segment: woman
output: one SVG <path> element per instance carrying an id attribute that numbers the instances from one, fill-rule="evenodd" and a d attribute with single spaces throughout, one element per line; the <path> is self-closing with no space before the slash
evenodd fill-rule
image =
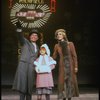
<path id="1" fill-rule="evenodd" d="M 55 34 L 55 38 L 56 38 L 58 42 L 59 43 L 55 44 L 53 56 L 54 59 L 56 59 L 58 54 L 59 56 L 59 70 L 58 75 L 59 73 L 58 78 L 58 100 L 66 100 L 67 97 L 69 99 L 67 100 L 71 100 L 71 97 L 79 96 L 78 86 L 77 82 L 76 73 L 78 72 L 78 68 L 77 57 L 75 49 L 73 42 L 69 42 L 66 35 L 66 31 L 63 29 L 60 29 L 56 30 Z"/>

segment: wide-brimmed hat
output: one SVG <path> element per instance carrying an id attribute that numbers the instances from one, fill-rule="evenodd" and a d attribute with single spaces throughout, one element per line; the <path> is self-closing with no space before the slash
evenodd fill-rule
<path id="1" fill-rule="evenodd" d="M 30 37 L 32 34 L 36 34 L 39 35 L 39 31 L 36 29 L 32 29 L 30 33 L 29 34 Z"/>

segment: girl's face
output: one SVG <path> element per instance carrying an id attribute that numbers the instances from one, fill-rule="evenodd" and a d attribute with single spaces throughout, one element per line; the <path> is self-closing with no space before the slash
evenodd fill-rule
<path id="1" fill-rule="evenodd" d="M 62 40 L 64 40 L 64 36 L 63 36 L 62 32 L 58 32 L 57 35 L 57 39 L 61 41 Z"/>
<path id="2" fill-rule="evenodd" d="M 41 49 L 40 47 L 40 54 L 42 55 L 46 54 L 46 49 L 42 47 Z"/>

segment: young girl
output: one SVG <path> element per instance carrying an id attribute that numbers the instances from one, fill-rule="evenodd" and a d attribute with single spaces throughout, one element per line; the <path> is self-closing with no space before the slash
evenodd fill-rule
<path id="1" fill-rule="evenodd" d="M 35 69 L 37 74 L 36 83 L 36 92 L 38 96 L 37 95 L 37 100 L 42 100 L 42 95 L 45 95 L 46 99 L 46 100 L 50 100 L 50 95 L 52 92 L 52 87 L 54 87 L 54 85 L 52 73 L 52 69 L 56 68 L 55 67 L 56 61 L 52 59 L 54 58 L 50 57 L 50 51 L 47 45 L 45 44 L 43 44 L 40 48 L 40 55 L 38 59 L 35 59 L 37 60 L 33 63 L 36 65 Z"/>

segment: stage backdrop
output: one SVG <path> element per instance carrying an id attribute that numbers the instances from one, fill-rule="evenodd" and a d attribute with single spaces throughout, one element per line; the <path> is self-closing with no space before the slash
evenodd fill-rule
<path id="1" fill-rule="evenodd" d="M 20 21 L 25 35 L 28 35 L 28 32 L 33 28 L 37 28 L 42 32 L 44 37 L 44 41 L 43 42 L 48 44 L 50 48 L 51 52 L 51 56 L 52 56 L 53 50 L 54 45 L 56 42 L 54 35 L 56 29 L 60 28 L 64 28 L 67 32 L 68 37 L 70 41 L 73 41 L 75 45 L 78 58 L 78 64 L 79 68 L 78 77 L 78 83 L 80 84 L 97 85 L 98 81 L 97 76 L 98 78 L 98 72 L 97 74 L 99 63 L 98 58 L 97 37 L 97 27 L 98 9 L 96 1 L 93 2 L 89 0 L 90 1 L 78 0 L 2 0 L 1 11 L 1 39 L 1 66 L 2 64 L 1 71 L 1 79 L 2 85 L 12 85 L 14 78 L 18 62 L 18 49 L 20 49 L 18 43 L 15 30 L 16 30 L 16 24 L 15 24 L 19 19 Z M 58 65 L 57 65 L 53 72 L 53 73 L 55 84 L 57 84 L 58 69 Z"/>

